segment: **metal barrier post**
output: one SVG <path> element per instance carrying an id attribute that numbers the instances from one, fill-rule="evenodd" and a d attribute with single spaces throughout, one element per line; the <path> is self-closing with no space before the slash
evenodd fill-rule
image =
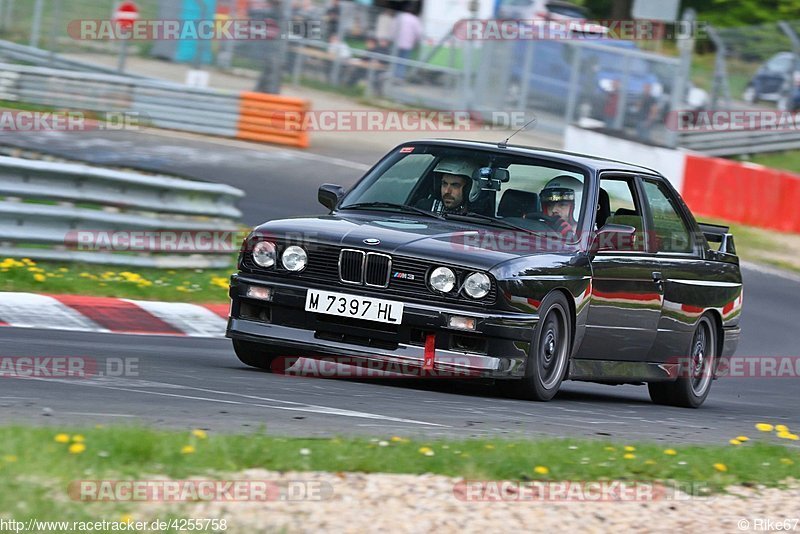
<path id="1" fill-rule="evenodd" d="M 730 107 L 730 103 L 731 97 L 730 93 L 726 62 L 728 53 L 725 42 L 714 28 L 709 25 L 706 27 L 709 37 L 712 41 L 716 49 L 715 66 L 711 100 L 711 108 L 716 109 L 721 95 L 724 107 Z"/>
<path id="2" fill-rule="evenodd" d="M 523 64 L 522 77 L 520 81 L 520 89 L 518 101 L 518 108 L 522 110 L 526 109 L 530 82 L 530 73 L 532 72 L 535 41 L 532 39 L 528 41 L 525 51 L 525 55 Z"/>
<path id="3" fill-rule="evenodd" d="M 582 46 L 569 45 L 576 48 L 571 68 L 570 81 L 565 118 L 566 124 L 572 124 L 575 118 L 575 110 L 577 103 L 577 96 L 579 84 L 580 70 L 582 55 Z"/>
<path id="4" fill-rule="evenodd" d="M 42 15 L 44 4 L 44 0 L 35 0 L 31 33 L 29 44 L 32 47 L 37 47 L 40 39 Z"/>
<path id="5" fill-rule="evenodd" d="M 794 76 L 800 66 L 800 39 L 791 26 L 785 21 L 779 21 L 778 26 L 787 36 L 789 38 L 792 45 L 793 62 L 792 64 L 791 75 L 787 77 L 786 84 L 787 87 L 782 88 L 782 99 L 785 99 L 785 105 L 781 106 L 784 110 L 789 110 L 791 105 L 788 101 L 791 97 L 792 91 L 795 83 Z"/>
<path id="6" fill-rule="evenodd" d="M 671 97 L 670 108 L 671 111 L 678 111 L 683 101 L 686 90 L 688 80 L 690 75 L 692 55 L 695 43 L 693 33 L 686 39 L 681 39 L 678 44 L 680 51 L 680 61 Z M 696 12 L 690 8 L 685 10 L 682 17 L 686 27 L 694 29 L 696 17 Z M 667 128 L 666 141 L 667 146 L 673 148 L 677 146 L 678 138 L 678 133 L 677 128 Z"/>
<path id="7" fill-rule="evenodd" d="M 628 91 L 630 76 L 631 60 L 631 56 L 626 56 L 624 62 L 624 67 L 623 74 L 620 85 L 617 89 L 619 93 L 617 101 L 617 105 L 616 114 L 613 123 L 613 128 L 616 130 L 624 130 L 624 120 L 626 113 L 628 95 Z"/>

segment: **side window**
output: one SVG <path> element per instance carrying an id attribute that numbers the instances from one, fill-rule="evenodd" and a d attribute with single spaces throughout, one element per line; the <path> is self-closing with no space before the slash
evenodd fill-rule
<path id="1" fill-rule="evenodd" d="M 598 229 L 607 224 L 617 224 L 635 227 L 636 231 L 630 242 L 618 243 L 614 245 L 616 250 L 645 251 L 644 228 L 643 212 L 637 204 L 633 179 L 617 178 L 602 178 L 600 182 L 600 193 L 596 210 L 596 225 Z"/>
<path id="2" fill-rule="evenodd" d="M 693 249 L 689 230 L 679 210 L 675 200 L 663 183 L 646 180 L 643 180 L 644 189 L 653 219 L 654 242 L 657 251 L 664 252 L 690 253 Z"/>

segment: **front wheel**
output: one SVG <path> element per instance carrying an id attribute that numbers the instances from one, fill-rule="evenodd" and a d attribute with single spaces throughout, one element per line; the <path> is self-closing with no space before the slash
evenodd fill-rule
<path id="1" fill-rule="evenodd" d="M 707 316 L 703 316 L 698 323 L 693 336 L 688 358 L 681 358 L 677 380 L 673 382 L 648 383 L 648 387 L 651 399 L 654 403 L 681 407 L 696 408 L 703 404 L 709 393 L 717 358 L 717 340 L 715 327 L 711 319 Z"/>
<path id="2" fill-rule="evenodd" d="M 556 395 L 567 371 L 572 337 L 572 322 L 566 298 L 561 292 L 549 294 L 542 302 L 539 311 L 540 319 L 535 329 L 533 339 L 526 364 L 524 377 L 520 380 L 498 382 L 498 386 L 507 395 L 528 400 L 549 401 Z"/>
<path id="3" fill-rule="evenodd" d="M 237 357 L 243 363 L 249 366 L 269 371 L 271 372 L 273 361 L 279 356 L 268 348 L 261 344 L 237 339 L 233 339 L 233 347 Z"/>

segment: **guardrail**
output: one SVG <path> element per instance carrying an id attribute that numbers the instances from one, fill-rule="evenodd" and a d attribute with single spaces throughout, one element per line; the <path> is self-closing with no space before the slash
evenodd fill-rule
<path id="1" fill-rule="evenodd" d="M 8 41 L 0 40 L 0 59 L 4 59 L 23 62 L 35 66 L 72 70 L 83 72 L 89 72 L 111 74 L 120 74 L 115 69 L 87 62 L 72 59 L 68 59 L 58 54 L 38 48 L 22 45 Z M 126 77 L 141 79 L 149 79 L 147 77 L 125 72 Z"/>
<path id="2" fill-rule="evenodd" d="M 241 213 L 235 206 L 236 200 L 245 194 L 240 190 L 226 185 L 201 182 L 161 175 L 148 175 L 126 171 L 105 169 L 81 164 L 47 162 L 0 156 L 0 197 L 6 197 L 0 203 L 0 257 L 26 257 L 38 259 L 168 268 L 193 267 L 197 268 L 226 267 L 231 263 L 231 247 L 235 247 Z M 106 246 L 98 248 L 96 240 L 83 251 L 75 235 L 110 235 L 115 232 L 134 234 L 148 231 L 158 236 L 153 247 Z M 193 246 L 180 247 L 178 236 L 197 236 L 201 231 L 217 236 L 230 231 L 230 238 L 223 247 L 210 246 L 201 250 Z"/>
<path id="3" fill-rule="evenodd" d="M 687 132 L 679 135 L 678 142 L 679 147 L 702 153 L 707 155 L 720 157 L 745 154 L 750 154 L 800 149 L 800 131 L 794 129 L 772 130 L 753 130 L 705 132 Z"/>
<path id="4" fill-rule="evenodd" d="M 253 121 L 253 102 L 267 103 L 272 112 L 306 112 L 309 108 L 308 101 L 276 95 L 197 88 L 153 79 L 136 79 L 123 76 L 0 63 L 0 99 L 15 101 L 63 109 L 140 114 L 147 124 L 157 127 L 225 137 L 247 139 L 305 148 L 308 144 L 307 132 L 295 130 L 281 135 L 265 135 L 270 124 L 268 119 Z"/>

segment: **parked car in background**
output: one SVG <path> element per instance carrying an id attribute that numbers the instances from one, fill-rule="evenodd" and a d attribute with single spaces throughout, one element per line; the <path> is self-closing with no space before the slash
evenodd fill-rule
<path id="1" fill-rule="evenodd" d="M 608 100 L 619 90 L 626 90 L 626 117 L 632 119 L 647 87 L 652 96 L 660 101 L 664 93 L 663 85 L 647 60 L 639 57 L 630 57 L 626 85 L 622 89 L 622 84 L 625 80 L 625 57 L 618 51 L 627 50 L 638 50 L 634 41 L 606 39 L 590 41 L 596 44 L 602 44 L 603 48 L 587 47 L 582 52 L 582 67 L 579 72 L 579 88 L 578 103 L 582 115 L 601 120 L 606 119 L 609 112 Z M 526 79 L 529 89 L 528 96 L 534 106 L 560 111 L 566 108 L 572 73 L 573 56 L 576 52 L 576 46 L 569 42 L 561 40 L 543 40 L 534 42 L 533 58 L 529 72 L 525 73 L 525 61 L 519 60 L 512 66 L 511 87 L 511 99 L 521 90 L 520 86 Z M 527 41 L 519 41 L 516 57 L 522 58 L 526 57 L 525 47 L 531 44 Z"/>
<path id="2" fill-rule="evenodd" d="M 752 104 L 762 101 L 768 101 L 775 102 L 779 109 L 792 110 L 800 109 L 800 62 L 795 66 L 794 54 L 790 52 L 781 52 L 774 55 L 760 67 L 748 84 L 742 95 L 742 99 L 747 103 Z"/>

